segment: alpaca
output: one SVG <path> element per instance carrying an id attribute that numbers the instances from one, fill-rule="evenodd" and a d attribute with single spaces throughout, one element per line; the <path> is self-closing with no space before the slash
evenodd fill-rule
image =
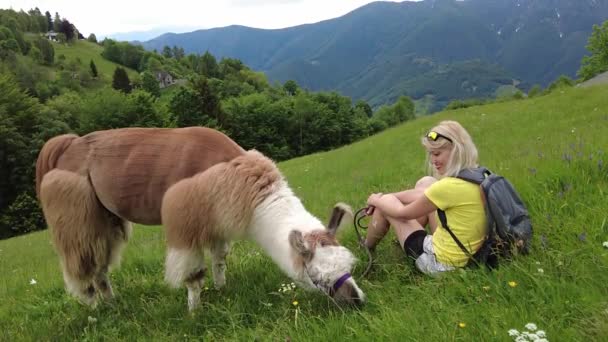
<path id="1" fill-rule="evenodd" d="M 163 195 L 170 186 L 182 179 L 190 177 L 220 162 L 226 162 L 246 152 L 226 135 L 203 126 L 176 129 L 128 128 L 94 132 L 81 137 L 72 134 L 57 136 L 46 142 L 39 154 L 36 166 L 36 190 L 56 250 L 59 256 L 67 291 L 84 303 L 95 306 L 99 297 L 106 299 L 113 298 L 114 292 L 107 275 L 111 268 L 117 266 L 123 249 L 131 233 L 131 222 L 149 225 L 161 225 L 161 204 Z"/>
<path id="2" fill-rule="evenodd" d="M 350 274 L 356 258 L 349 250 L 339 245 L 335 237 L 337 229 L 346 217 L 353 217 L 350 208 L 343 204 L 336 205 L 327 228 L 315 217 L 306 210 L 301 202 L 294 194 L 274 163 L 257 151 L 252 150 L 227 162 L 217 164 L 202 172 L 178 182 L 168 189 L 163 199 L 161 212 L 168 247 L 165 280 L 174 287 L 185 285 L 188 290 L 188 307 L 191 312 L 199 306 L 201 288 L 206 270 L 203 249 L 209 249 L 212 257 L 212 270 L 215 286 L 219 288 L 225 285 L 226 256 L 229 252 L 229 242 L 235 239 L 249 238 L 257 242 L 285 273 L 302 286 L 309 289 L 318 289 L 342 303 L 360 305 L 364 303 L 365 296 Z"/>

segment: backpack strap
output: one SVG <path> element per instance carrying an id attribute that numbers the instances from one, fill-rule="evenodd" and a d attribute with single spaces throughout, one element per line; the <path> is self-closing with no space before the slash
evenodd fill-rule
<path id="1" fill-rule="evenodd" d="M 443 228 L 445 228 L 457 244 L 466 255 L 470 258 L 474 257 L 473 256 L 460 241 L 449 227 L 447 223 L 447 218 L 445 213 L 446 212 L 440 209 L 437 209 L 438 216 L 441 222 Z"/>
<path id="2" fill-rule="evenodd" d="M 478 167 L 474 168 L 463 169 L 458 172 L 457 178 L 474 183 L 480 185 L 488 176 L 493 173 L 485 167 Z"/>

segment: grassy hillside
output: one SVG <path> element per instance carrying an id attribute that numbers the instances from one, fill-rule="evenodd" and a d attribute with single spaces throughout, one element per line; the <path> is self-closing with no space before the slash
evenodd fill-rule
<path id="1" fill-rule="evenodd" d="M 270 340 L 300 340 L 510 341 L 509 329 L 525 330 L 526 323 L 534 323 L 551 341 L 603 340 L 608 334 L 608 248 L 601 246 L 608 238 L 608 175 L 606 161 L 608 114 L 607 86 L 558 91 L 548 96 L 463 109 L 421 118 L 341 149 L 289 161 L 279 164 L 294 190 L 313 213 L 326 220 L 331 207 L 336 201 L 344 201 L 356 208 L 362 206 L 370 192 L 398 190 L 412 185 L 423 173 L 424 152 L 419 141 L 421 135 L 431 126 L 444 119 L 456 119 L 468 128 L 479 148 L 482 164 L 511 179 L 528 205 L 536 229 L 532 254 L 503 265 L 498 271 L 469 270 L 457 271 L 438 278 L 430 278 L 416 272 L 390 237 L 379 245 L 372 273 L 365 280 L 359 277 L 366 263 L 365 254 L 357 247 L 352 227 L 341 233 L 342 242 L 361 258 L 355 276 L 370 302 L 359 311 L 338 309 L 326 297 L 298 289 L 286 293 L 278 291 L 282 284 L 291 281 L 251 242 L 236 242 L 228 259 L 227 287 L 220 291 L 213 291 L 210 278 L 202 297 L 202 307 L 193 318 L 187 314 L 185 290 L 171 290 L 162 282 L 164 245 L 160 227 L 137 227 L 125 254 L 123 266 L 111 275 L 118 298 L 95 309 L 83 307 L 64 293 L 58 263 L 46 231 L 0 242 L 0 340 Z"/>
<path id="2" fill-rule="evenodd" d="M 76 41 L 69 45 L 57 43 L 52 43 L 55 50 L 55 58 L 63 54 L 68 59 L 72 59 L 79 58 L 83 64 L 88 68 L 90 61 L 93 60 L 96 66 L 98 71 L 102 78 L 111 82 L 115 68 L 119 66 L 123 67 L 127 72 L 130 78 L 134 77 L 137 73 L 137 71 L 120 65 L 110 61 L 102 57 L 103 47 L 97 44 L 86 41 Z"/>

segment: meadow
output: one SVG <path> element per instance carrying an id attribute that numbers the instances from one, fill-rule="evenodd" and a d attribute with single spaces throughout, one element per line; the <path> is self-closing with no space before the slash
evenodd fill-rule
<path id="1" fill-rule="evenodd" d="M 582 89 L 572 88 L 559 89 L 545 96 L 443 112 L 416 119 L 346 147 L 279 163 L 290 185 L 311 212 L 326 221 L 335 202 L 343 201 L 358 210 L 371 192 L 389 192 L 411 187 L 424 173 L 425 154 L 419 139 L 433 125 L 444 119 L 458 120 L 468 129 L 479 148 L 481 163 L 512 181 L 528 206 L 535 229 L 531 254 L 502 264 L 496 271 L 462 269 L 434 279 L 416 272 L 390 234 L 377 248 L 371 273 L 361 279 L 368 257 L 358 246 L 352 225 L 340 231 L 340 240 L 360 258 L 354 276 L 369 300 L 361 309 L 343 309 L 321 294 L 287 286 L 292 283 L 253 242 L 236 242 L 228 259 L 227 286 L 220 291 L 213 289 L 212 280 L 207 278 L 200 309 L 190 316 L 186 308 L 186 289 L 172 290 L 163 281 L 164 243 L 162 228 L 138 226 L 124 254 L 122 266 L 111 274 L 117 298 L 92 309 L 81 305 L 64 292 L 59 264 L 46 230 L 0 242 L 0 341 L 101 340 L 140 340 L 165 341 L 216 340 L 305 341 L 309 340 L 414 341 L 514 341 L 508 332 L 539 330 L 550 341 L 604 341 L 608 335 L 608 101 L 606 85 Z"/>

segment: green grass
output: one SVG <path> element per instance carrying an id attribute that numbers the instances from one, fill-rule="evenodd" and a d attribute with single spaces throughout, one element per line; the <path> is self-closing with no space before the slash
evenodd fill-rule
<path id="1" fill-rule="evenodd" d="M 186 312 L 186 290 L 171 290 L 163 282 L 163 233 L 159 227 L 137 227 L 125 253 L 122 267 L 111 274 L 118 298 L 93 309 L 82 306 L 64 293 L 58 262 L 45 231 L 0 242 L 0 340 L 287 340 L 302 340 L 509 341 L 508 329 L 524 330 L 525 323 L 534 322 L 553 341 L 604 340 L 608 333 L 608 249 L 601 244 L 608 239 L 608 149 L 608 87 L 595 87 L 586 89 L 566 89 L 547 96 L 449 111 L 418 119 L 346 147 L 289 161 L 279 164 L 294 190 L 311 212 L 326 220 L 335 201 L 344 201 L 356 208 L 362 206 L 370 192 L 399 190 L 411 186 L 423 173 L 424 152 L 418 139 L 426 130 L 443 119 L 457 119 L 469 130 L 479 148 L 482 163 L 511 180 L 527 203 L 534 223 L 535 232 L 532 254 L 504 264 L 497 271 L 463 270 L 432 278 L 416 273 L 390 236 L 379 245 L 373 270 L 365 280 L 359 277 L 367 261 L 364 252 L 357 247 L 352 227 L 341 232 L 341 241 L 361 258 L 354 275 L 370 302 L 360 310 L 341 310 L 320 294 L 299 290 L 279 294 L 280 285 L 291 281 L 251 242 L 236 242 L 228 259 L 227 287 L 221 291 L 205 290 L 202 296 L 202 307 L 193 318 Z"/>
<path id="2" fill-rule="evenodd" d="M 68 60 L 71 59 L 79 58 L 83 64 L 83 68 L 89 68 L 90 61 L 93 60 L 97 68 L 100 77 L 111 82 L 115 68 L 119 66 L 123 67 L 127 72 L 130 78 L 134 77 L 138 72 L 110 61 L 102 57 L 103 47 L 100 45 L 86 41 L 76 41 L 68 45 L 69 44 L 52 43 L 55 50 L 55 57 L 56 61 L 60 55 L 64 55 Z"/>

